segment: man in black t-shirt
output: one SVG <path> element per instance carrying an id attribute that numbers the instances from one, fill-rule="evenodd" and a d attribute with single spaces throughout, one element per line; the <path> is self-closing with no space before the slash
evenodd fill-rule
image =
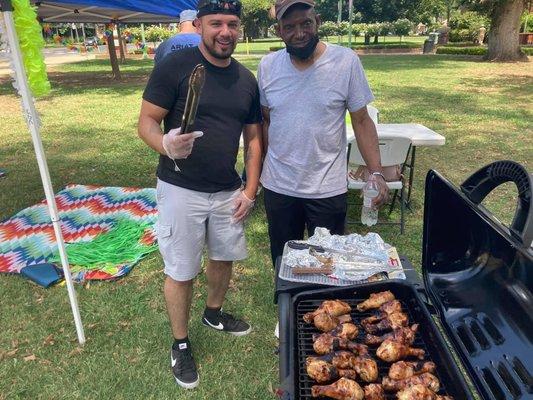
<path id="1" fill-rule="evenodd" d="M 249 324 L 221 310 L 231 276 L 232 262 L 247 257 L 243 223 L 254 202 L 258 186 L 261 164 L 261 115 L 257 82 L 251 73 L 231 57 L 239 35 L 241 6 L 239 0 L 200 0 L 198 18 L 195 23 L 202 38 L 199 47 L 186 49 L 170 54 L 155 66 L 144 93 L 138 128 L 139 135 L 148 145 L 159 153 L 157 192 L 158 213 L 157 234 L 159 247 L 164 260 L 166 277 L 164 291 L 174 342 L 171 351 L 171 367 L 177 383 L 184 388 L 193 388 L 198 385 L 199 379 L 188 338 L 188 319 L 192 296 L 192 282 L 199 271 L 203 246 L 207 244 L 209 259 L 206 269 L 208 295 L 202 321 L 205 326 L 239 336 L 249 333 L 251 329 Z M 206 78 L 191 133 L 180 133 L 179 128 L 184 110 L 190 74 L 197 63 L 205 66 Z M 247 144 L 246 155 L 247 184 L 244 188 L 235 167 L 241 131 Z M 164 133 L 159 125 L 164 120 Z"/>

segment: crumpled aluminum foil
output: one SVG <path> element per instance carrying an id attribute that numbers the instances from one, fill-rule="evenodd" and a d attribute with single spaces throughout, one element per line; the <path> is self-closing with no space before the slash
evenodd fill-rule
<path id="1" fill-rule="evenodd" d="M 331 235 L 327 228 L 317 227 L 314 234 L 306 242 L 313 245 L 321 246 L 326 249 L 342 253 L 348 253 L 351 255 L 355 255 L 367 257 L 387 262 L 388 258 L 386 249 L 386 245 L 382 238 L 376 233 L 369 233 L 364 236 L 355 233 L 343 236 L 335 235 Z"/>
<path id="2" fill-rule="evenodd" d="M 289 249 L 285 253 L 283 258 L 283 262 L 290 267 L 317 267 L 322 267 L 323 263 L 314 256 L 310 254 L 309 249 L 301 249 L 303 250 L 295 249 Z M 320 255 L 326 257 L 326 258 L 331 257 L 331 254 L 327 253 L 320 253 Z"/>

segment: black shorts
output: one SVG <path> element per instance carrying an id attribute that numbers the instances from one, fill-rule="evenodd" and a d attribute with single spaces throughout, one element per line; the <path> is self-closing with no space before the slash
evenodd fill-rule
<path id="1" fill-rule="evenodd" d="M 311 199 L 294 197 L 280 194 L 264 188 L 264 200 L 268 223 L 272 261 L 274 265 L 277 257 L 282 255 L 285 243 L 290 240 L 303 240 L 306 228 L 309 236 L 313 235 L 315 228 L 320 227 L 325 227 L 333 234 L 342 235 L 344 232 L 347 207 L 347 193 L 327 198 Z"/>

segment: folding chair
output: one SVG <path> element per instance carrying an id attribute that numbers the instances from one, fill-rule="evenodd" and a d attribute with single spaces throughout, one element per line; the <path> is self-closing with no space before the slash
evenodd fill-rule
<path id="1" fill-rule="evenodd" d="M 379 146 L 382 166 L 385 167 L 401 165 L 405 160 L 411 145 L 410 139 L 403 137 L 379 137 Z M 389 190 L 400 191 L 400 230 L 402 235 L 404 233 L 405 221 L 405 203 L 403 177 L 396 181 L 386 181 Z M 359 151 L 355 138 L 348 145 L 348 153 L 347 158 L 348 160 L 347 173 L 359 166 L 365 166 L 365 163 Z M 362 190 L 366 182 L 362 179 L 354 180 L 348 173 L 348 189 Z M 391 203 L 389 215 L 392 211 L 394 203 Z M 345 223 L 358 223 L 347 219 Z"/>
<path id="2" fill-rule="evenodd" d="M 367 111 L 369 115 L 373 121 L 376 125 L 379 123 L 379 111 L 376 107 L 369 105 L 367 105 Z"/>

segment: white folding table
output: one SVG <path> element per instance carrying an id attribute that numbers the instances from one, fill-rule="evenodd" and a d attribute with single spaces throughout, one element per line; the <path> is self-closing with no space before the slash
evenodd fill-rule
<path id="1" fill-rule="evenodd" d="M 376 126 L 378 137 L 405 137 L 411 139 L 411 148 L 403 165 L 402 172 L 408 167 L 409 171 L 408 190 L 406 198 L 407 207 L 410 207 L 410 201 L 415 165 L 416 147 L 421 146 L 441 146 L 445 144 L 445 137 L 441 135 L 421 124 L 413 123 L 381 124 L 379 122 Z M 347 123 L 346 130 L 348 143 L 354 139 L 355 137 L 351 123 Z"/>

